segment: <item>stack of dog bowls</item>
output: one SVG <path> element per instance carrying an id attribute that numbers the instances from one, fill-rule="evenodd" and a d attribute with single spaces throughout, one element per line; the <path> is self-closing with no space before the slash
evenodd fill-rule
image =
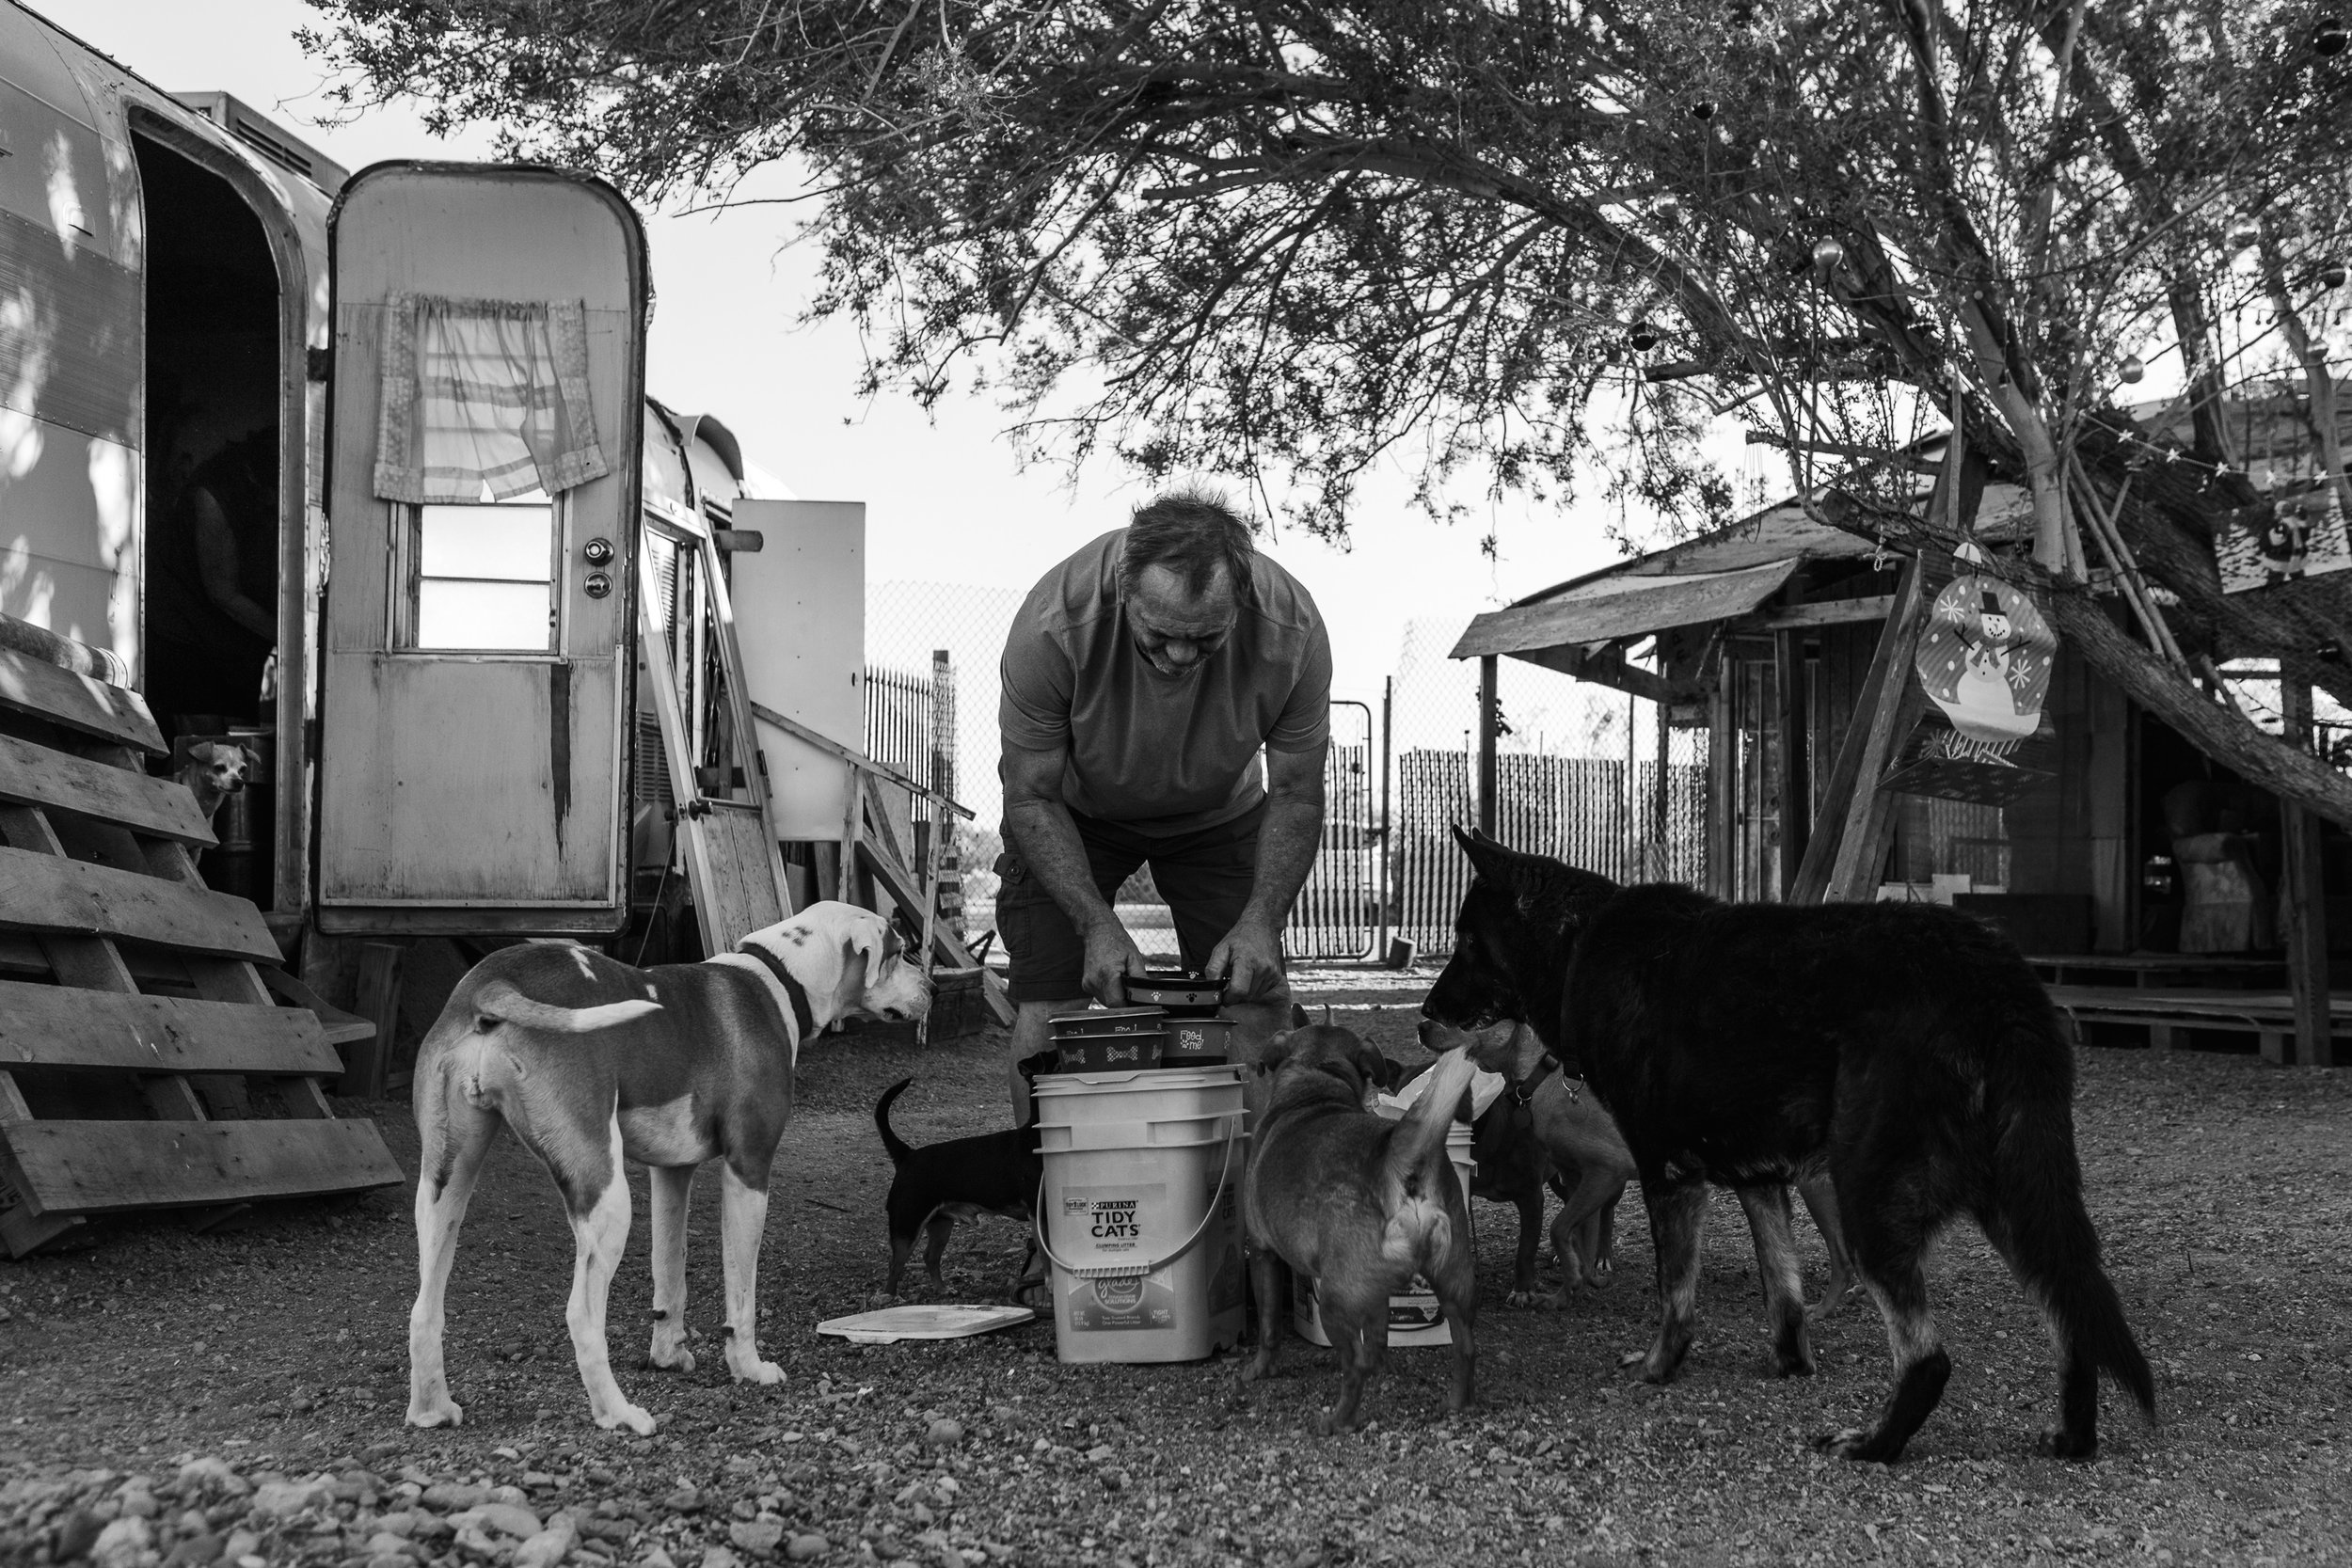
<path id="1" fill-rule="evenodd" d="M 1221 1065 L 1231 1060 L 1230 1037 L 1236 1022 L 1216 1015 L 1223 990 L 1221 983 L 1184 971 L 1158 971 L 1125 978 L 1125 994 L 1130 1006 L 1150 1006 L 1165 1013 L 1161 1064 L 1168 1067 Z"/>
<path id="2" fill-rule="evenodd" d="M 1162 1065 L 1166 1015 L 1161 1008 L 1143 1005 L 1059 1015 L 1050 1021 L 1051 1035 L 1058 1054 L 1057 1072 L 1092 1072 L 1158 1069 Z"/>

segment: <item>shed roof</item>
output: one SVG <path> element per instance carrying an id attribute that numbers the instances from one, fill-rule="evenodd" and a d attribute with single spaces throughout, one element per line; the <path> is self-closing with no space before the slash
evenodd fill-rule
<path id="1" fill-rule="evenodd" d="M 1803 555 L 1792 552 L 1754 564 L 1726 570 L 1597 576 L 1543 596 L 1475 617 L 1450 653 L 1456 658 L 1500 654 L 1520 655 L 1567 646 L 1588 646 L 1673 627 L 1716 621 L 1748 612 L 1778 592 L 1802 562 Z"/>

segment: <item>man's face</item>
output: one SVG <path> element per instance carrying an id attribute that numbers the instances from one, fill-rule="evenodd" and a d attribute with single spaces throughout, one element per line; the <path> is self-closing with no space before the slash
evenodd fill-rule
<path id="1" fill-rule="evenodd" d="M 1124 605 L 1127 621 L 1137 648 L 1154 669 L 1164 675 L 1186 675 L 1200 667 L 1229 637 L 1238 617 L 1232 590 L 1225 572 L 1219 571 L 1202 594 L 1190 594 L 1178 572 L 1155 563 L 1141 571 Z"/>

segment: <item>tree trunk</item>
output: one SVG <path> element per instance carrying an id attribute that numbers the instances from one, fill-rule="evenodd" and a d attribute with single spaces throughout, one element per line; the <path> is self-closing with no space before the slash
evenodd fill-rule
<path id="1" fill-rule="evenodd" d="M 2255 726 L 2236 711 L 2215 702 L 2122 631 L 2090 595 L 2054 584 L 2047 600 L 2050 620 L 2062 637 L 2072 641 L 2093 670 L 2185 737 L 2200 751 L 2258 786 L 2339 824 L 2352 828 L 2352 780 Z"/>

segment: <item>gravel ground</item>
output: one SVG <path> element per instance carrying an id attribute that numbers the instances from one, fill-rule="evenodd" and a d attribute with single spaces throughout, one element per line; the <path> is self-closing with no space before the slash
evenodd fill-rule
<path id="1" fill-rule="evenodd" d="M 918 1144 L 996 1124 L 1002 1043 L 976 1039 L 923 1052 L 848 1037 L 804 1054 L 802 1106 L 782 1156 L 761 1285 L 781 1389 L 736 1389 L 721 1370 L 715 1182 L 696 1192 L 690 1313 L 710 1352 L 684 1377 L 644 1370 L 645 1201 L 641 1173 L 631 1256 L 612 1292 L 613 1354 L 625 1388 L 662 1422 L 650 1440 L 594 1429 L 563 1328 L 572 1248 L 546 1176 L 511 1139 L 494 1154 L 461 1247 L 450 1300 L 449 1363 L 467 1425 L 447 1433 L 405 1430 L 405 1323 L 415 1275 L 406 1193 L 284 1210 L 235 1234 L 193 1236 L 163 1218 L 117 1226 L 94 1250 L 0 1266 L 0 1563 L 302 1563 L 751 1568 L 766 1560 L 1065 1563 L 2076 1561 L 2294 1563 L 2352 1560 L 2344 1256 L 2352 1074 L 2271 1070 L 2246 1057 L 2088 1051 L 2077 1116 L 2093 1211 L 2130 1317 L 2158 1371 L 2164 1425 L 2151 1431 L 2108 1390 L 2103 1455 L 2086 1465 L 2033 1458 L 2030 1439 L 2051 1417 L 2056 1377 L 2035 1316 L 1973 1230 L 1954 1234 L 1936 1263 L 1937 1307 L 1957 1367 L 1945 1402 L 1895 1469 L 1819 1460 L 1806 1439 L 1864 1418 L 1883 1388 L 1888 1360 L 1874 1314 L 1851 1307 L 1819 1330 L 1820 1376 L 1784 1383 L 1762 1377 L 1762 1323 L 1744 1226 L 1727 1197 L 1711 1215 L 1698 1349 L 1673 1387 L 1647 1388 L 1620 1362 L 1647 1343 L 1652 1267 L 1636 1194 L 1621 1212 L 1617 1282 L 1559 1312 L 1504 1308 L 1514 1213 L 1480 1204 L 1482 1410 L 1442 1418 L 1443 1350 L 1398 1351 L 1370 1394 L 1368 1432 L 1319 1440 L 1311 1422 L 1337 1387 L 1329 1354 L 1291 1342 L 1283 1376 L 1245 1391 L 1231 1357 L 1189 1367 L 1061 1367 L 1045 1323 L 955 1344 L 858 1349 L 813 1335 L 818 1320 L 869 1306 L 886 1265 L 880 1206 L 891 1172 L 868 1119 L 881 1086 L 915 1071 L 897 1125 Z M 955 1299 L 993 1299 L 1020 1260 L 1015 1227 L 960 1227 L 948 1259 Z M 1327 990 L 1342 1021 L 1409 1058 L 1409 1012 Z M 405 1109 L 377 1107 L 394 1152 L 412 1164 L 416 1139 Z"/>

